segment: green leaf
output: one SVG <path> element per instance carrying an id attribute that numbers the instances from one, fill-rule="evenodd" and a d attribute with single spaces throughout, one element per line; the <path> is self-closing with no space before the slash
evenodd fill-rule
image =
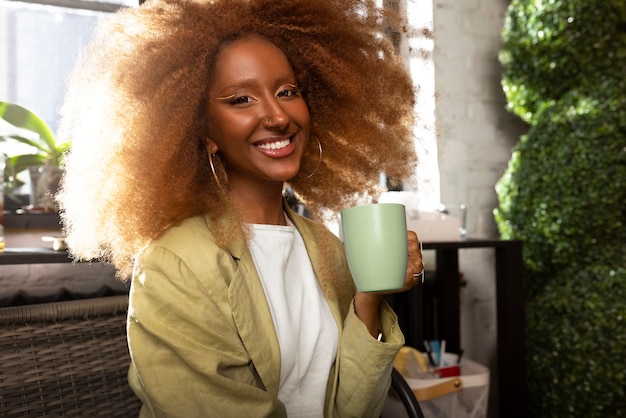
<path id="1" fill-rule="evenodd" d="M 10 136 L 5 137 L 19 142 L 35 147 L 38 149 L 47 153 L 48 152 L 48 148 L 43 146 L 44 144 L 40 141 L 38 141 L 20 136 L 14 135 Z"/>
<path id="2" fill-rule="evenodd" d="M 38 134 L 42 142 L 37 144 L 31 143 L 30 145 L 36 146 L 39 149 L 52 153 L 56 150 L 57 147 L 55 135 L 46 123 L 35 113 L 19 105 L 11 103 L 0 101 L 0 117 L 9 123 L 19 128 L 30 130 Z M 24 143 L 25 138 L 18 139 L 17 137 L 12 137 Z"/>
<path id="3" fill-rule="evenodd" d="M 39 166 L 44 165 L 46 161 L 45 157 L 39 154 L 24 154 L 10 157 L 7 159 L 7 163 L 11 164 L 15 173 L 18 173 L 23 170 L 29 167 L 34 166 Z"/>

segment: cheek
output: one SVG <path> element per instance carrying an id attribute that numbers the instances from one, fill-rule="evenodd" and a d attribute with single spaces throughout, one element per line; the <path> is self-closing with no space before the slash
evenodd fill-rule
<path id="1" fill-rule="evenodd" d="M 228 143 L 235 142 L 246 138 L 254 128 L 256 122 L 254 116 L 239 112 L 213 110 L 208 113 L 208 128 L 207 130 L 209 138 L 215 142 L 219 148 L 224 148 Z"/>
<path id="2" fill-rule="evenodd" d="M 299 126 L 303 129 L 309 130 L 311 121 L 309 112 L 308 107 L 304 101 L 303 101 L 301 105 L 296 108 L 293 117 L 297 122 Z"/>

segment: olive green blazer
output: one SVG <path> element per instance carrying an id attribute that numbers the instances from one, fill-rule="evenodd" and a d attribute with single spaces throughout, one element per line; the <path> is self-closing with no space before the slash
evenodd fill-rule
<path id="1" fill-rule="evenodd" d="M 150 244 L 137 256 L 132 279 L 128 320 L 128 338 L 131 360 L 128 376 L 131 387 L 143 402 L 140 417 L 247 417 L 286 417 L 284 406 L 277 398 L 280 372 L 280 352 L 273 322 L 262 285 L 244 239 L 234 239 L 226 248 L 218 247 L 211 232 L 209 217 L 198 216 L 186 220 Z M 339 347 L 326 390 L 325 417 L 378 417 L 387 394 L 394 357 L 404 342 L 395 313 L 383 302 L 380 321 L 386 342 L 382 343 L 371 337 L 365 326 L 354 314 L 353 304 L 354 288 L 341 242 L 324 227 L 285 208 L 303 238 L 315 272 L 338 326 Z"/>

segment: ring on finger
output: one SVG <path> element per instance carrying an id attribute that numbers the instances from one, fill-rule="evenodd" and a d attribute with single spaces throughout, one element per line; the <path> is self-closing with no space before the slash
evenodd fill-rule
<path id="1" fill-rule="evenodd" d="M 414 272 L 413 277 L 415 280 L 419 280 L 421 279 L 422 284 L 424 281 L 425 272 L 423 268 L 422 271 L 419 273 L 415 273 Z"/>

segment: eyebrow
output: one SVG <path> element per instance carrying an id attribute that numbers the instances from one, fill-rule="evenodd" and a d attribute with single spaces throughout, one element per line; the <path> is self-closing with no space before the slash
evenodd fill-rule
<path id="1" fill-rule="evenodd" d="M 276 77 L 275 82 L 277 85 L 285 83 L 295 88 L 298 84 L 290 82 L 295 79 L 295 75 L 287 74 Z M 255 84 L 254 79 L 245 79 L 226 86 L 223 90 L 234 88 L 238 88 L 250 86 Z M 237 93 L 233 93 L 232 95 L 216 97 L 216 100 L 229 100 L 236 97 Z"/>

